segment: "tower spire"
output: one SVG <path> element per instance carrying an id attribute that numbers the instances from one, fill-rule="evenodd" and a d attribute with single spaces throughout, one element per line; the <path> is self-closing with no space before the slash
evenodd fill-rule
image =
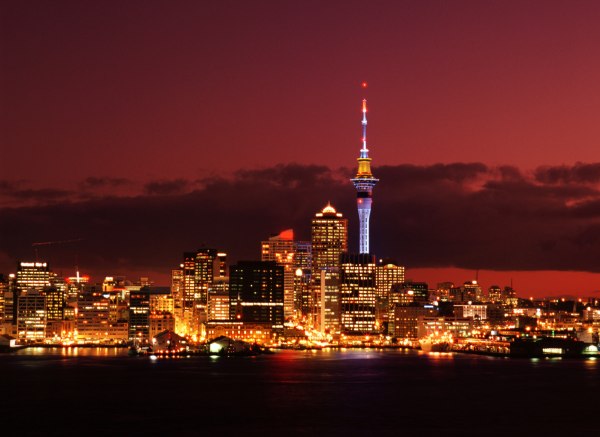
<path id="1" fill-rule="evenodd" d="M 368 158 L 367 139 L 367 115 L 366 117 L 367 109 L 367 102 L 366 98 L 363 98 L 362 103 L 362 111 L 363 115 L 362 122 L 362 128 L 363 134 L 362 141 L 363 143 L 360 156 L 362 157 L 360 158 Z"/>
<path id="2" fill-rule="evenodd" d="M 357 192 L 357 205 L 359 217 L 359 253 L 364 254 L 369 254 L 369 222 L 372 200 L 372 190 L 379 180 L 373 177 L 370 166 L 371 158 L 369 158 L 367 144 L 367 100 L 363 97 L 362 104 L 362 146 L 359 157 L 357 158 L 358 164 L 358 168 L 356 176 L 352 180 Z M 363 90 L 368 85 L 364 81 L 362 84 Z"/>

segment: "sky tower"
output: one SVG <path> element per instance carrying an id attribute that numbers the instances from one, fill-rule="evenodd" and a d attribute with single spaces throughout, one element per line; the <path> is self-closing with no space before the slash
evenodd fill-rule
<path id="1" fill-rule="evenodd" d="M 362 140 L 362 147 L 360 151 L 360 157 L 357 158 L 358 164 L 358 169 L 355 178 L 351 179 L 357 191 L 357 204 L 359 219 L 359 253 L 364 254 L 369 254 L 369 223 L 372 200 L 372 190 L 379 180 L 373 177 L 370 166 L 371 159 L 368 155 L 366 129 L 367 131 L 367 101 L 363 98 L 362 105 L 362 129 L 363 133 Z M 362 83 L 363 88 L 366 88 L 366 83 Z"/>

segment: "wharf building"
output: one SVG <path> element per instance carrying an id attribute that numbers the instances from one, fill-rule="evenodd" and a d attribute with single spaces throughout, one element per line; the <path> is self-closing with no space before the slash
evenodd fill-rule
<path id="1" fill-rule="evenodd" d="M 310 292 L 310 296 L 302 300 L 307 304 L 303 309 L 311 316 L 310 321 L 313 327 L 322 332 L 339 333 L 341 328 L 340 321 L 340 279 L 341 257 L 348 252 L 348 220 L 329 203 L 321 212 L 317 212 L 311 223 L 312 267 L 312 274 Z"/>
<path id="2" fill-rule="evenodd" d="M 412 304 L 394 307 L 393 318 L 393 324 L 391 324 L 391 333 L 393 337 L 404 339 L 409 339 L 413 340 L 419 338 L 419 321 L 425 318 L 432 318 L 437 320 L 439 310 L 436 306 L 427 304 L 425 305 L 418 303 L 412 303 Z"/>
<path id="3" fill-rule="evenodd" d="M 469 337 L 473 328 L 473 319 L 469 318 L 452 317 L 444 316 L 419 316 L 417 324 L 417 337 L 420 338 L 437 335 L 440 333 L 447 333 L 451 334 L 453 338 Z"/>

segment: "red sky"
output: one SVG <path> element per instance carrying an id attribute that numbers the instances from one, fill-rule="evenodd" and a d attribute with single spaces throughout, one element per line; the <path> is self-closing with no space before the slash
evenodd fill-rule
<path id="1" fill-rule="evenodd" d="M 288 163 L 321 164 L 331 168 L 352 167 L 360 145 L 360 82 L 369 81 L 369 140 L 374 169 L 384 165 L 480 162 L 490 166 L 513 165 L 527 174 L 540 166 L 598 162 L 600 101 L 600 3 L 596 1 L 314 1 L 292 2 L 265 1 L 175 2 L 154 1 L 104 2 L 4 2 L 0 7 L 1 74 L 0 81 L 1 180 L 32 188 L 70 189 L 88 177 L 127 179 L 139 182 L 198 178 Z M 574 275 L 589 290 L 595 289 L 596 276 Z"/>

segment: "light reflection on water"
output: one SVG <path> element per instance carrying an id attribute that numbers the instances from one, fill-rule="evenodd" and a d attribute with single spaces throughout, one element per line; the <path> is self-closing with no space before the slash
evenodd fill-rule
<path id="1" fill-rule="evenodd" d="M 86 357 L 90 357 L 95 356 L 100 357 L 104 357 L 127 356 L 128 350 L 127 348 L 107 347 L 28 347 L 15 353 L 22 356 L 26 355 L 31 356 L 52 356 L 73 357 L 77 357 L 81 356 Z"/>

